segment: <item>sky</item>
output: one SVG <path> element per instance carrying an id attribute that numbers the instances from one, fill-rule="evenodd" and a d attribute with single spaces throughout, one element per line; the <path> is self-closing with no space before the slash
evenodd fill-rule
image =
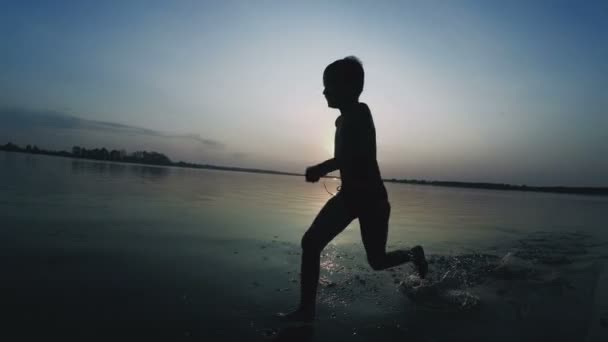
<path id="1" fill-rule="evenodd" d="M 0 3 L 0 143 L 34 144 L 51 149 L 69 149 L 74 145 L 163 152 L 173 160 L 299 172 L 332 156 L 336 110 L 328 108 L 322 93 L 322 74 L 326 64 L 352 54 L 360 58 L 365 69 L 365 88 L 360 99 L 370 106 L 376 127 L 379 164 L 384 178 L 473 181 L 536 185 L 608 186 L 608 1 L 223 1 L 4 1 Z"/>

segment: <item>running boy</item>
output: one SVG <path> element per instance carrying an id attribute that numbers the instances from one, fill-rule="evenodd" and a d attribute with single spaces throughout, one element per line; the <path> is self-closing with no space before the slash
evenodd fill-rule
<path id="1" fill-rule="evenodd" d="M 362 240 L 370 266 L 375 270 L 381 270 L 412 261 L 421 277 L 425 277 L 428 267 L 422 246 L 415 246 L 410 251 L 402 250 L 386 252 L 389 218 L 391 209 L 376 158 L 376 145 L 375 128 L 369 108 L 365 103 L 359 102 L 359 97 L 363 89 L 364 79 L 364 72 L 361 62 L 355 57 L 351 56 L 336 61 L 327 66 L 323 75 L 324 93 L 329 107 L 339 109 L 340 113 L 335 122 L 336 129 L 334 145 L 334 157 L 320 164 L 307 168 L 305 177 L 307 182 L 316 182 L 323 176 L 335 170 L 340 170 L 342 186 L 339 192 L 326 203 L 302 238 L 301 281 L 301 294 L 299 307 L 295 311 L 281 315 L 291 320 L 312 321 L 315 315 L 316 296 L 319 277 L 321 252 L 328 243 L 351 223 L 355 218 L 359 219 Z"/>

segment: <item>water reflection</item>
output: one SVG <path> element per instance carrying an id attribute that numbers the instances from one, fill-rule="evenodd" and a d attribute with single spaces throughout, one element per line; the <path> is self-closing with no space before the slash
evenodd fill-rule
<path id="1" fill-rule="evenodd" d="M 160 180 L 166 178 L 170 172 L 169 168 L 158 166 L 152 166 L 136 164 L 125 164 L 110 162 L 101 162 L 76 159 L 72 159 L 71 164 L 71 169 L 73 174 L 81 175 L 82 174 L 106 174 L 112 177 L 136 176 L 139 178 L 154 180 Z"/>

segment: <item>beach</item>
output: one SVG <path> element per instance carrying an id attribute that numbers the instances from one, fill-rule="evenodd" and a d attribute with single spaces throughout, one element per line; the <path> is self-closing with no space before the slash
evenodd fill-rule
<path id="1" fill-rule="evenodd" d="M 410 264 L 377 273 L 368 266 L 355 222 L 323 251 L 317 318 L 312 325 L 285 324 L 273 315 L 296 306 L 299 294 L 299 239 L 329 195 L 317 184 L 316 188 L 295 177 L 149 167 L 36 156 L 20 156 L 1 154 L 2 176 L 0 206 L 3 222 L 0 234 L 1 294 L 6 327 L 1 333 L 3 339 L 28 340 L 44 338 L 70 340 L 183 340 L 187 341 L 276 340 L 432 341 L 453 340 L 479 341 L 602 340 L 606 335 L 605 261 L 607 256 L 605 222 L 606 199 L 552 194 L 518 194 L 484 190 L 438 189 L 395 184 L 388 187 L 394 210 L 388 249 L 425 245 L 430 262 L 429 280 L 417 279 Z"/>

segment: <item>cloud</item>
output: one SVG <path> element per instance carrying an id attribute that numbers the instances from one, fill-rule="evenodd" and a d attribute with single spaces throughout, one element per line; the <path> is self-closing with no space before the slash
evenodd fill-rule
<path id="1" fill-rule="evenodd" d="M 103 131 L 111 133 L 138 135 L 154 137 L 175 138 L 193 141 L 202 145 L 206 148 L 216 150 L 224 148 L 224 144 L 219 141 L 202 137 L 198 134 L 176 134 L 140 127 L 111 122 L 84 119 L 65 113 L 47 110 L 30 110 L 22 108 L 0 108 L 0 127 L 7 129 L 32 129 L 41 128 L 75 130 L 84 130 Z"/>
<path id="2" fill-rule="evenodd" d="M 230 156 L 238 160 L 240 160 L 247 159 L 249 156 L 249 154 L 242 152 L 233 152 L 235 153 L 231 153 Z"/>
<path id="3" fill-rule="evenodd" d="M 208 147 L 218 148 L 223 148 L 224 144 L 218 141 L 210 139 L 203 138 L 198 134 L 187 134 L 183 135 L 168 135 L 166 136 L 173 137 L 182 138 L 195 140 Z"/>

